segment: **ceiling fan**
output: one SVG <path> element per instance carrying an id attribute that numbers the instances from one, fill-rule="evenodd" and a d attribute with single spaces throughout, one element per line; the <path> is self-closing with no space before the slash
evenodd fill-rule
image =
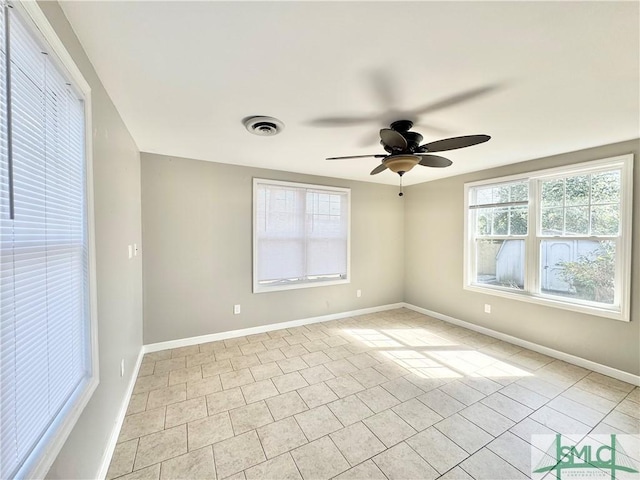
<path id="1" fill-rule="evenodd" d="M 366 71 L 366 79 L 371 88 L 372 103 L 378 107 L 378 112 L 367 114 L 360 113 L 349 115 L 321 117 L 310 120 L 308 124 L 315 127 L 346 127 L 360 125 L 368 123 L 380 123 L 385 126 L 397 119 L 404 119 L 414 122 L 414 126 L 430 133 L 444 135 L 448 133 L 445 127 L 425 122 L 424 116 L 443 110 L 462 105 L 490 94 L 502 88 L 502 84 L 487 84 L 464 90 L 411 109 L 400 108 L 401 101 L 395 71 L 382 68 Z M 358 142 L 363 148 L 376 140 L 377 135 L 372 131 L 372 135 L 367 135 Z"/>
<path id="2" fill-rule="evenodd" d="M 491 137 L 483 134 L 454 137 L 419 145 L 423 138 L 420 133 L 408 131 L 413 127 L 413 122 L 406 120 L 399 120 L 391 123 L 390 128 L 380 129 L 380 142 L 387 154 L 377 154 L 335 157 L 330 157 L 326 160 L 337 160 L 359 158 L 383 158 L 381 163 L 369 173 L 375 175 L 387 169 L 392 171 L 400 176 L 402 189 L 402 176 L 416 165 L 420 165 L 428 167 L 443 168 L 452 165 L 452 160 L 431 153 L 468 147 L 488 141 Z M 402 190 L 399 196 L 403 195 Z"/>

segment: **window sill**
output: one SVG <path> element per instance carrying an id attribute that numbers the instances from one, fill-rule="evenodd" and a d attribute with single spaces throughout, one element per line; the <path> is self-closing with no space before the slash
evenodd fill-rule
<path id="1" fill-rule="evenodd" d="M 44 478 L 61 450 L 99 384 L 99 378 L 97 373 L 85 379 L 76 389 L 55 419 L 52 424 L 34 448 L 33 452 L 22 467 L 17 471 L 16 478 Z"/>
<path id="2" fill-rule="evenodd" d="M 619 309 L 610 309 L 594 306 L 576 303 L 565 302 L 543 295 L 536 295 L 526 292 L 521 291 L 519 292 L 511 291 L 497 287 L 490 287 L 474 285 L 463 285 L 463 289 L 474 292 L 502 297 L 526 302 L 566 310 L 586 314 L 627 322 L 629 322 L 629 313 Z"/>

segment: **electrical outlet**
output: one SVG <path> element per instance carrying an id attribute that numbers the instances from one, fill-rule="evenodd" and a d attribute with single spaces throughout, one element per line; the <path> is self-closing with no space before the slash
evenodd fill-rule
<path id="1" fill-rule="evenodd" d="M 359 299 L 362 295 L 362 292 L 359 288 L 356 292 L 356 295 Z"/>
<path id="2" fill-rule="evenodd" d="M 489 304 L 485 304 L 484 307 L 484 312 L 488 314 L 492 313 L 491 312 L 491 305 Z"/>
<path id="3" fill-rule="evenodd" d="M 125 362 L 124 359 L 121 359 L 120 370 L 120 376 L 123 377 L 124 375 Z"/>
<path id="4" fill-rule="evenodd" d="M 234 304 L 234 314 L 240 314 L 241 312 L 241 306 L 240 304 L 236 304 L 235 306 Z"/>

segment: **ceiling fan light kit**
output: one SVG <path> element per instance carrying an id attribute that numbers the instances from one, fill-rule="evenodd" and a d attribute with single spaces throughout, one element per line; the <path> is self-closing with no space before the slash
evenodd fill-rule
<path id="1" fill-rule="evenodd" d="M 326 160 L 352 159 L 357 158 L 382 158 L 381 164 L 372 170 L 370 174 L 375 175 L 387 169 L 400 175 L 400 191 L 399 196 L 403 196 L 402 187 L 402 176 L 418 164 L 423 166 L 435 168 L 445 168 L 452 164 L 451 160 L 431 153 L 468 147 L 488 141 L 491 137 L 483 134 L 454 137 L 419 145 L 423 138 L 420 133 L 408 131 L 413 127 L 413 122 L 406 120 L 399 120 L 391 123 L 390 128 L 380 129 L 381 144 L 388 155 L 380 154 L 339 157 L 331 157 Z"/>
<path id="2" fill-rule="evenodd" d="M 383 163 L 388 169 L 395 173 L 399 174 L 401 176 L 410 170 L 419 163 L 420 157 L 416 155 L 405 155 L 401 154 L 399 155 L 391 155 L 384 160 Z"/>

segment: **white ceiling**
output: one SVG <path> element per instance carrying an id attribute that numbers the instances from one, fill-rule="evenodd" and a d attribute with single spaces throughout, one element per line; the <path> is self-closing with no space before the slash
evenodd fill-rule
<path id="1" fill-rule="evenodd" d="M 377 131 L 393 120 L 411 116 L 426 142 L 452 136 L 485 133 L 494 137 L 488 143 L 442 154 L 455 163 L 447 169 L 415 168 L 405 176 L 405 185 L 639 137 L 639 97 L 639 2 L 630 2 L 174 2 L 63 1 L 61 5 L 101 79 L 141 151 L 198 159 L 376 182 L 397 184 L 397 176 L 389 171 L 369 176 L 379 159 L 325 161 L 328 156 L 384 153 L 378 142 Z M 250 135 L 240 121 L 249 115 L 271 115 L 283 121 L 287 128 L 275 138 Z M 338 127 L 314 126 L 313 120 L 339 116 L 370 117 L 369 123 Z M 445 100 L 448 105 L 417 116 L 410 111 Z M 448 101 L 486 87 L 485 93 L 457 103 Z"/>

